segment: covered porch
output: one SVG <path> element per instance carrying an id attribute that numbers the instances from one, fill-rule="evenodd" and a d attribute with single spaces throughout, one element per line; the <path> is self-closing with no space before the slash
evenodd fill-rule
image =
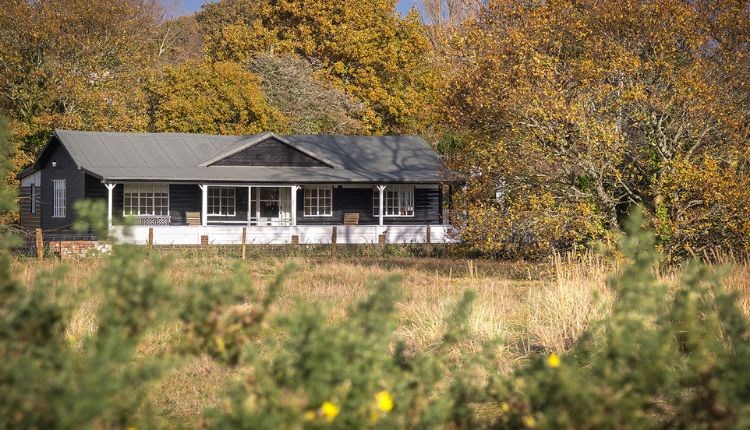
<path id="1" fill-rule="evenodd" d="M 441 191 L 439 184 L 248 184 L 122 183 L 104 183 L 107 193 L 108 223 L 114 236 L 125 242 L 143 244 L 149 243 L 149 236 L 153 237 L 153 244 L 176 245 L 195 245 L 203 243 L 226 244 L 242 244 L 243 232 L 247 244 L 330 244 L 335 236 L 338 244 L 393 243 L 443 243 L 451 241 L 449 227 L 443 224 Z"/>

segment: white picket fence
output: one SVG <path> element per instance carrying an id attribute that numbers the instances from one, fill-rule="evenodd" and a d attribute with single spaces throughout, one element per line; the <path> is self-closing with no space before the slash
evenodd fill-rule
<path id="1" fill-rule="evenodd" d="M 120 226 L 111 226 L 111 234 L 122 243 L 147 245 L 149 241 L 149 230 L 153 228 L 153 245 L 200 245 L 202 236 L 207 236 L 209 244 L 225 245 L 242 243 L 243 226 L 135 226 L 127 228 Z M 379 235 L 384 233 L 386 243 L 400 244 L 427 243 L 428 225 L 389 225 L 383 226 L 361 225 L 336 225 L 336 243 L 341 244 L 377 244 Z M 333 226 L 296 226 L 246 226 L 246 244 L 291 244 L 293 235 L 297 237 L 300 244 L 330 244 L 332 240 Z M 429 225 L 429 242 L 436 244 L 457 242 L 456 235 L 451 226 L 443 225 Z"/>

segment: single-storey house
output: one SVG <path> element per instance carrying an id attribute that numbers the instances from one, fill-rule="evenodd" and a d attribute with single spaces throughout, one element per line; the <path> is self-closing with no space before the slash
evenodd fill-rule
<path id="1" fill-rule="evenodd" d="M 385 240 L 392 243 L 442 242 L 451 240 L 444 213 L 449 201 L 449 187 L 445 180 L 440 156 L 419 136 L 401 136 L 277 135 L 273 133 L 239 136 L 168 133 L 132 133 L 55 130 L 33 165 L 18 175 L 21 183 L 20 218 L 22 225 L 47 231 L 69 230 L 75 220 L 74 203 L 82 199 L 100 199 L 107 202 L 110 233 L 132 243 L 146 243 L 150 233 L 155 244 L 198 244 L 207 237 L 210 243 L 239 243 L 245 230 L 247 243 L 329 243 L 335 230 L 337 243 L 367 243 Z"/>

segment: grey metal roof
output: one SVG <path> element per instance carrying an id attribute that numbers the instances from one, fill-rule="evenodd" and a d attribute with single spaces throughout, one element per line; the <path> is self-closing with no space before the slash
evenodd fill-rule
<path id="1" fill-rule="evenodd" d="M 438 154 L 420 136 L 351 136 L 329 135 L 297 135 L 277 136 L 270 133 L 258 135 L 232 136 L 173 133 L 132 133 L 56 130 L 54 134 L 69 152 L 79 167 L 108 181 L 134 181 L 138 180 L 232 182 L 296 182 L 300 183 L 323 182 L 360 182 L 364 183 L 383 182 L 440 182 L 442 164 Z M 207 165 L 216 160 L 270 137 L 274 137 L 307 154 L 323 160 L 333 167 L 280 167 Z"/>

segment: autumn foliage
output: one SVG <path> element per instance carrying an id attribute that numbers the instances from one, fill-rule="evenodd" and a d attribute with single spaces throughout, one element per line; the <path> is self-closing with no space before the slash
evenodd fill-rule
<path id="1" fill-rule="evenodd" d="M 700 253 L 710 247 L 726 246 L 746 252 L 750 244 L 747 228 L 739 219 L 745 217 L 749 196 L 746 191 L 748 137 L 750 128 L 747 100 L 748 46 L 745 42 L 750 31 L 750 12 L 746 1 L 601 1 L 581 2 L 561 0 L 538 2 L 492 0 L 480 16 L 453 39 L 461 55 L 454 67 L 448 71 L 451 81 L 445 91 L 444 114 L 453 126 L 451 132 L 472 141 L 472 151 L 466 152 L 460 145 L 453 157 L 457 166 L 470 166 L 470 185 L 464 196 L 469 205 L 492 207 L 497 214 L 487 217 L 469 212 L 468 222 L 503 224 L 498 218 L 518 219 L 501 227 L 503 237 L 525 235 L 525 226 L 559 217 L 568 218 L 569 238 L 563 249 L 569 249 L 607 231 L 617 231 L 624 215 L 633 205 L 643 204 L 650 220 L 658 226 L 659 242 L 667 251 L 677 253 Z M 490 253 L 507 247 L 507 240 L 480 245 L 482 238 L 469 229 L 467 238 Z M 531 253 L 540 245 L 564 236 L 555 231 L 551 236 L 542 229 L 533 233 Z M 508 190 L 502 202 L 488 202 L 500 182 Z M 576 225 L 571 209 L 589 221 Z M 531 202 L 550 198 L 555 202 L 542 206 Z"/>

